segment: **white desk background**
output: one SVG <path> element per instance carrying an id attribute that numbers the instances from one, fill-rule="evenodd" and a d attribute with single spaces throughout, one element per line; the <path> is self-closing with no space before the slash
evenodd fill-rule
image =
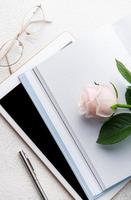
<path id="1" fill-rule="evenodd" d="M 27 49 L 21 62 L 22 64 L 27 60 L 29 56 L 34 54 L 46 45 L 47 43 L 55 38 L 64 31 L 68 31 L 78 38 L 85 34 L 90 30 L 94 30 L 98 27 L 107 23 L 113 23 L 120 18 L 125 16 L 131 13 L 131 0 L 46 0 L 42 2 L 45 9 L 46 15 L 48 18 L 53 20 L 53 24 L 46 27 L 43 33 L 38 36 L 27 41 Z M 29 155 L 33 163 L 44 188 L 50 200 L 68 200 L 72 199 L 69 195 L 48 170 L 37 158 L 18 136 L 13 133 L 10 128 L 1 117 L 0 120 L 0 200 L 31 200 L 35 200 L 40 199 L 39 195 L 36 190 L 32 182 L 20 160 L 18 156 L 18 151 L 23 148 Z M 38 4 L 41 1 L 35 0 L 0 0 L 0 45 L 5 41 L 9 39 L 14 37 L 19 30 L 21 26 L 22 20 L 25 15 L 29 9 Z M 108 200 L 118 191 L 121 186 L 118 187 L 109 192 L 99 199 L 102 200 Z"/>

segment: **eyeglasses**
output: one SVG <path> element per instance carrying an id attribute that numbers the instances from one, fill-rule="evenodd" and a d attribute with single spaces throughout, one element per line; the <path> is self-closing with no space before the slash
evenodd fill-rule
<path id="1" fill-rule="evenodd" d="M 33 35 L 31 34 L 36 33 L 43 27 L 43 24 L 53 23 L 52 22 L 45 19 L 44 11 L 43 10 L 41 5 L 38 5 L 31 9 L 24 18 L 23 21 L 20 32 L 14 38 L 7 41 L 0 47 L 0 67 L 6 67 L 9 69 L 9 73 L 12 74 L 11 66 L 12 66 L 18 63 L 22 57 L 23 55 L 24 49 L 24 45 L 22 41 L 21 40 L 21 36 L 23 36 L 25 34 L 27 36 Z"/>

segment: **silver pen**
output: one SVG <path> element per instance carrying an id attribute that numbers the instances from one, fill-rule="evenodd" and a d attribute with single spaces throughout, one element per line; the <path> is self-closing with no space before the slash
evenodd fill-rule
<path id="1" fill-rule="evenodd" d="M 39 181 L 32 165 L 32 164 L 29 159 L 26 155 L 23 150 L 19 152 L 19 153 L 27 168 L 29 173 L 31 176 L 40 194 L 42 199 L 44 200 L 48 200 L 48 199 Z"/>

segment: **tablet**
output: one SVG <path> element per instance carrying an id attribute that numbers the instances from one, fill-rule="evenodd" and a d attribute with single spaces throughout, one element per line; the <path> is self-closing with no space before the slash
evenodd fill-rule
<path id="1" fill-rule="evenodd" d="M 6 119 L 8 119 L 9 123 L 15 128 L 17 132 L 44 163 L 64 186 L 70 193 L 74 199 L 81 199 L 81 198 L 86 200 L 87 198 L 75 176 L 72 171 L 66 160 L 60 150 L 43 120 L 35 107 L 27 93 L 22 85 L 23 84 L 20 84 L 17 86 L 5 96 L 0 100 L 1 107 L 1 111 Z"/>

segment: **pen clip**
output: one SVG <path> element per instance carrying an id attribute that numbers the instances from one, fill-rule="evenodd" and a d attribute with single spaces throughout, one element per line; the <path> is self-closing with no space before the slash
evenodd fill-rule
<path id="1" fill-rule="evenodd" d="M 22 149 L 22 153 L 26 159 L 26 160 L 34 174 L 36 175 L 35 172 L 34 168 L 31 162 L 23 150 Z"/>
<path id="2" fill-rule="evenodd" d="M 29 158 L 26 157 L 28 162 L 28 163 L 33 171 L 34 172 L 35 172 L 33 166 L 30 161 Z"/>

